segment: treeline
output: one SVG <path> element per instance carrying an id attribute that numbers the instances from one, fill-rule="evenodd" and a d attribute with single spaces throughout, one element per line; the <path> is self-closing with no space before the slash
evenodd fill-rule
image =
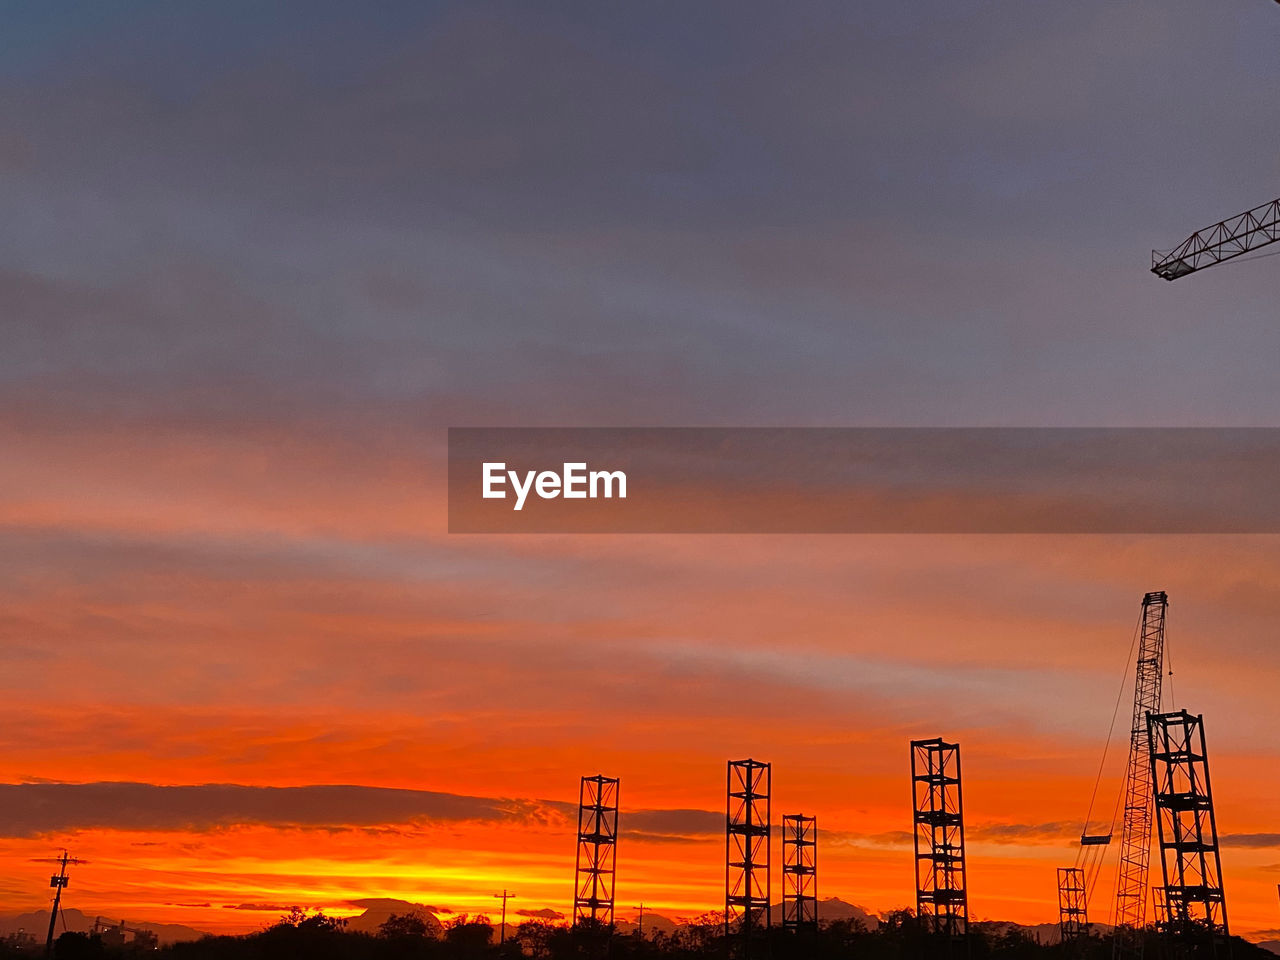
<path id="1" fill-rule="evenodd" d="M 927 933 L 908 910 L 891 914 L 873 931 L 858 921 L 836 921 L 812 932 L 798 934 L 776 928 L 759 932 L 745 956 L 741 936 L 724 937 L 723 926 L 713 914 L 668 933 L 623 934 L 600 927 L 572 929 L 543 921 L 529 921 L 511 929 L 505 943 L 499 943 L 497 932 L 487 917 L 460 915 L 442 926 L 415 914 L 392 916 L 376 934 L 346 930 L 345 921 L 320 914 L 306 916 L 296 912 L 261 932 L 237 936 L 212 936 L 159 948 L 106 944 L 96 935 L 65 933 L 56 941 L 55 960 L 103 960 L 146 955 L 157 960 L 708 960 L 1023 960 L 1113 960 L 1111 939 L 1088 936 L 1066 944 L 1041 944 L 1018 928 L 1000 924 L 973 924 L 967 941 L 944 941 Z M 1216 944 L 1201 940 L 1173 940 L 1151 933 L 1145 942 L 1145 960 L 1276 960 L 1275 956 L 1240 939 Z"/>

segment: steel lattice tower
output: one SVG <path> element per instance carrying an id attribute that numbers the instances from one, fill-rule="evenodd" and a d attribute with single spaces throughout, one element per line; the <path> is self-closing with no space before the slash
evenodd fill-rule
<path id="1" fill-rule="evenodd" d="M 1116 897 L 1114 955 L 1131 954 L 1142 956 L 1142 938 L 1139 932 L 1146 922 L 1149 866 L 1153 828 L 1150 742 L 1147 715 L 1160 710 L 1161 703 L 1165 623 L 1168 600 L 1165 591 L 1145 593 L 1142 603 L 1142 620 L 1137 661 L 1130 747 L 1125 782 L 1122 838 Z"/>
<path id="2" fill-rule="evenodd" d="M 1085 872 L 1081 867 L 1058 868 L 1058 879 L 1060 914 L 1060 937 L 1062 942 L 1067 942 L 1078 938 L 1086 933 L 1088 929 Z"/>
<path id="3" fill-rule="evenodd" d="M 921 922 L 934 933 L 963 938 L 968 932 L 968 921 L 960 753 L 959 744 L 936 739 L 911 741 L 917 915 Z"/>
<path id="4" fill-rule="evenodd" d="M 619 785 L 619 779 L 598 775 L 581 778 L 575 881 L 575 894 L 573 924 L 576 928 L 583 921 L 611 928 L 614 917 L 614 891 Z"/>
<path id="5" fill-rule="evenodd" d="M 782 925 L 784 929 L 816 931 L 818 926 L 816 865 L 817 825 L 816 817 L 800 815 L 787 815 L 782 817 L 783 882 Z"/>
<path id="6" fill-rule="evenodd" d="M 1202 717 L 1184 711 L 1150 715 L 1150 761 L 1155 787 L 1155 805 L 1163 879 L 1163 929 L 1174 934 L 1225 937 L 1229 934 L 1217 834 Z"/>
<path id="7" fill-rule="evenodd" d="M 732 924 L 739 924 L 746 947 L 743 954 L 749 954 L 752 934 L 761 926 L 770 927 L 771 865 L 771 764 L 750 759 L 728 762 L 727 780 L 725 935 L 729 935 Z"/>

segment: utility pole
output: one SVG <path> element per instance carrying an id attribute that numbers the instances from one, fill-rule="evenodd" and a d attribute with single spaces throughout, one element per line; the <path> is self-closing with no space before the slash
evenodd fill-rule
<path id="1" fill-rule="evenodd" d="M 643 939 L 643 924 L 644 906 L 642 902 L 638 906 L 639 914 L 637 926 L 637 931 L 640 938 Z M 1278 890 L 1280 890 L 1280 885 L 1278 885 Z"/>
<path id="2" fill-rule="evenodd" d="M 61 856 L 52 860 L 44 859 L 39 862 L 51 862 L 59 865 L 59 872 L 50 878 L 50 887 L 56 890 L 52 905 L 45 949 L 46 958 L 52 956 L 55 928 L 60 905 L 61 892 L 68 886 L 69 880 L 67 869 L 69 864 L 80 864 L 86 862 L 69 856 L 68 851 L 64 849 Z"/>
<path id="3" fill-rule="evenodd" d="M 508 892 L 505 888 L 501 894 L 494 894 L 493 897 L 502 899 L 502 906 L 500 932 L 500 945 L 505 944 L 506 910 L 507 900 L 516 896 L 514 893 Z"/>

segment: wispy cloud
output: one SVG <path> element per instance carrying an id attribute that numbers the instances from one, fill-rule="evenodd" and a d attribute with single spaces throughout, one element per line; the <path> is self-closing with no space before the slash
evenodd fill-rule
<path id="1" fill-rule="evenodd" d="M 1225 834 L 1218 839 L 1221 846 L 1252 848 L 1265 848 L 1280 847 L 1280 833 L 1246 833 L 1244 834 Z"/>

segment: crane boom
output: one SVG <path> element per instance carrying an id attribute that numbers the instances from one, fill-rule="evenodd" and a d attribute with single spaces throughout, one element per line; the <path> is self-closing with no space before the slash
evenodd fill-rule
<path id="1" fill-rule="evenodd" d="M 1152 250 L 1152 272 L 1163 279 L 1171 281 L 1206 267 L 1235 257 L 1273 242 L 1280 240 L 1280 198 L 1196 232 L 1171 251 L 1164 253 Z"/>
<path id="2" fill-rule="evenodd" d="M 1141 928 L 1145 924 L 1152 829 L 1153 786 L 1149 755 L 1150 736 L 1147 721 L 1148 713 L 1160 711 L 1162 696 L 1163 662 L 1167 593 L 1160 591 L 1146 593 L 1142 602 L 1141 632 L 1137 660 L 1130 746 L 1124 791 L 1123 829 L 1115 914 L 1115 958 L 1142 956 Z"/>

